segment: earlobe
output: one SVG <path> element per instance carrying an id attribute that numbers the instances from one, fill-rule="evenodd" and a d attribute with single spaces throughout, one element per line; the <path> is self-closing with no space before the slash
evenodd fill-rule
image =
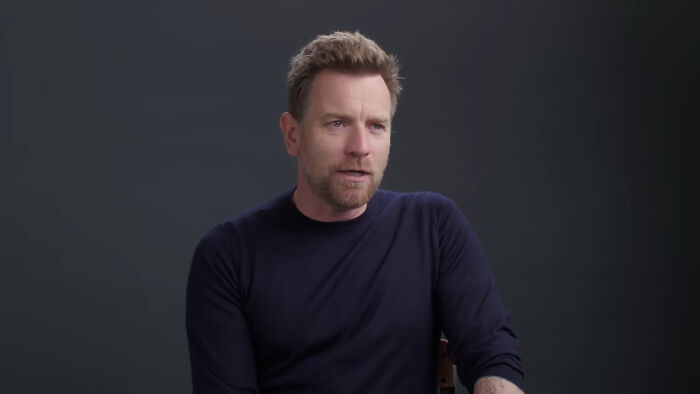
<path id="1" fill-rule="evenodd" d="M 280 118 L 280 128 L 283 135 L 284 143 L 288 153 L 290 156 L 295 157 L 298 155 L 298 133 L 299 129 L 298 127 L 298 123 L 294 117 L 288 112 L 284 112 Z"/>

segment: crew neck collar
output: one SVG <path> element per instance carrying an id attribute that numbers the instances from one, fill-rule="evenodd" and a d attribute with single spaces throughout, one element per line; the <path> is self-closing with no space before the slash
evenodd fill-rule
<path id="1" fill-rule="evenodd" d="M 325 222 L 313 219 L 303 214 L 297 207 L 293 199 L 293 194 L 296 189 L 295 185 L 283 195 L 283 202 L 291 214 L 291 218 L 297 223 L 312 227 L 321 228 L 341 228 L 353 226 L 366 221 L 370 217 L 374 215 L 376 197 L 380 190 L 377 190 L 368 203 L 366 209 L 361 214 L 354 218 L 346 220 Z"/>

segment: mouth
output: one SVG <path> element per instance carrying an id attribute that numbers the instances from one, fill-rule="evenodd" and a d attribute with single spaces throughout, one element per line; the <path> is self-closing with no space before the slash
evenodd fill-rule
<path id="1" fill-rule="evenodd" d="M 349 169 L 345 170 L 339 170 L 340 173 L 351 176 L 360 177 L 368 175 L 370 175 L 370 172 L 365 170 L 359 169 Z"/>

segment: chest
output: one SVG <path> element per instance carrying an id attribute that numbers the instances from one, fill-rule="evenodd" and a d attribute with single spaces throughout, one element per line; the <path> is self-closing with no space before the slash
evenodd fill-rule
<path id="1" fill-rule="evenodd" d="M 285 355 L 326 346 L 371 350 L 374 343 L 389 340 L 409 341 L 432 333 L 434 265 L 435 254 L 433 242 L 418 229 L 397 227 L 390 231 L 367 231 L 349 236 L 330 234 L 326 236 L 291 237 L 289 242 L 279 243 L 249 256 L 248 295 L 245 308 L 252 336 L 260 351 L 269 355 Z"/>

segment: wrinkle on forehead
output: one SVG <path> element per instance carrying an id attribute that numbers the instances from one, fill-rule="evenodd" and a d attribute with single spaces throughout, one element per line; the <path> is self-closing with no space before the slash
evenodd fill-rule
<path id="1" fill-rule="evenodd" d="M 342 73 L 335 71 L 325 70 L 317 74 L 312 85 L 308 114 L 316 119 L 329 113 L 342 114 L 356 119 L 391 120 L 391 100 L 388 88 L 380 75 L 367 75 Z"/>

